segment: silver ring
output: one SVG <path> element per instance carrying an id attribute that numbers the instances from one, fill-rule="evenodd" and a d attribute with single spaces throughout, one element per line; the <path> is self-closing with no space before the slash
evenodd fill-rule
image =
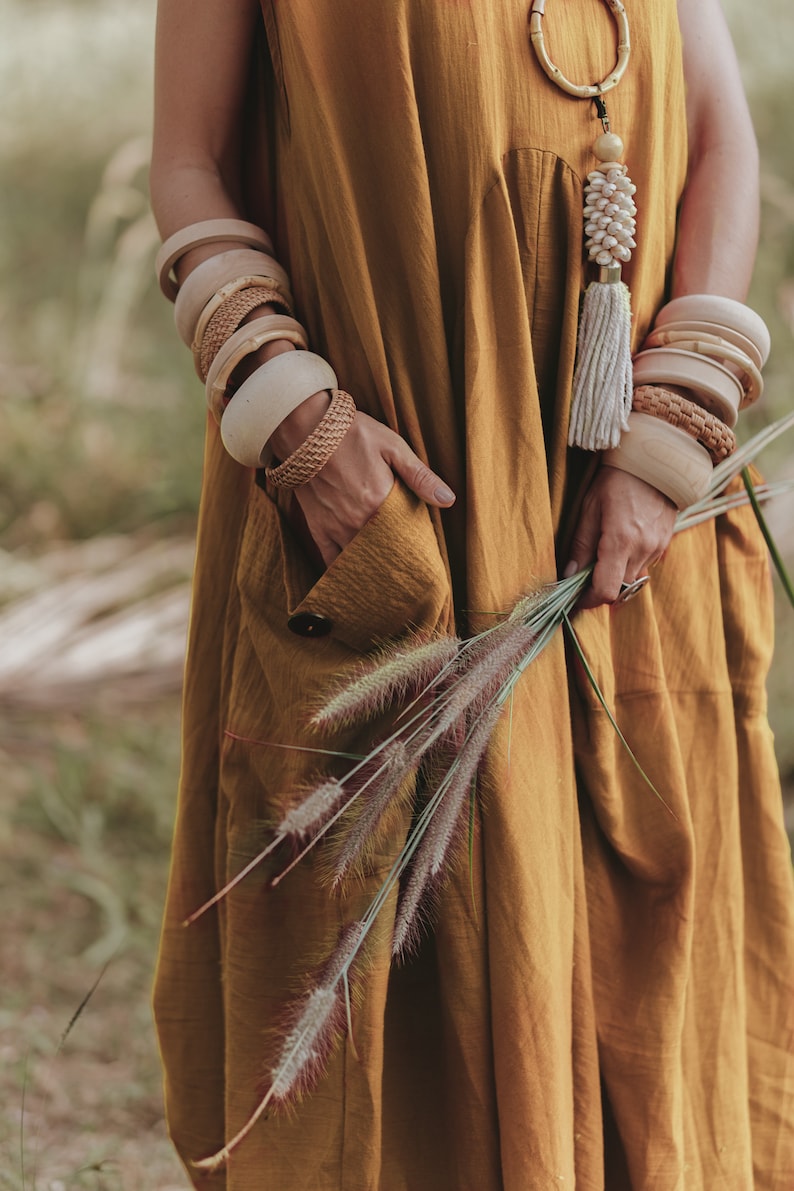
<path id="1" fill-rule="evenodd" d="M 617 597 L 614 602 L 614 605 L 623 604 L 634 598 L 650 580 L 650 576 L 647 574 L 639 577 L 630 583 L 622 583 Z"/>

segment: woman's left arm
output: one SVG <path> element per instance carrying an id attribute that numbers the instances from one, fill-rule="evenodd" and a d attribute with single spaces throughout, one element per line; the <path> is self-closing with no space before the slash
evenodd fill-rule
<path id="1" fill-rule="evenodd" d="M 747 294 L 757 249 L 759 211 L 757 147 L 734 50 L 719 0 L 677 0 L 682 37 L 689 147 L 687 180 L 681 206 L 671 296 L 709 293 L 743 301 Z M 595 561 L 591 584 L 582 599 L 580 607 L 593 607 L 616 600 L 622 583 L 631 583 L 663 555 L 672 537 L 676 511 L 671 501 L 648 483 L 613 467 L 600 467 L 585 497 L 564 574 L 573 574 Z"/>

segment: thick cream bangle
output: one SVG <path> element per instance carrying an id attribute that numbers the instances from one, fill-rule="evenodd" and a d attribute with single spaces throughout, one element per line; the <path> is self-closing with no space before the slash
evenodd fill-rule
<path id="1" fill-rule="evenodd" d="M 287 488 L 299 487 L 313 479 L 323 468 L 337 449 L 355 420 L 356 406 L 351 396 L 343 390 L 334 389 L 329 407 L 321 420 L 315 428 L 290 456 L 276 467 L 266 467 L 265 472 L 266 478 L 276 486 Z"/>
<path id="2" fill-rule="evenodd" d="M 700 355 L 677 350 L 671 347 L 661 347 L 638 353 L 633 362 L 633 377 L 635 385 L 657 384 L 685 386 L 701 404 L 719 417 L 729 426 L 734 426 L 738 418 L 738 412 L 744 393 L 739 379 L 731 372 L 716 361 Z"/>
<path id="3" fill-rule="evenodd" d="M 761 357 L 760 367 L 766 363 L 770 349 L 770 336 L 764 320 L 753 310 L 741 302 L 721 296 L 704 294 L 700 295 L 686 295 L 673 299 L 662 308 L 656 317 L 655 326 L 661 327 L 673 322 L 693 320 L 736 331 L 752 341 L 756 346 Z"/>
<path id="4" fill-rule="evenodd" d="M 695 338 L 677 333 L 666 336 L 666 342 L 657 341 L 657 335 L 661 338 L 665 332 L 658 332 L 650 336 L 643 347 L 650 348 L 670 346 L 676 350 L 705 356 L 718 362 L 736 375 L 742 387 L 743 395 L 740 404 L 740 410 L 749 407 L 757 401 L 763 392 L 764 383 L 760 371 L 746 353 L 722 340 L 711 342 L 715 336 Z"/>
<path id="5" fill-rule="evenodd" d="M 171 276 L 171 270 L 185 254 L 193 249 L 220 242 L 237 242 L 272 253 L 273 245 L 266 233 L 255 225 L 242 220 L 232 219 L 212 219 L 195 223 L 181 229 L 166 239 L 156 255 L 155 268 L 161 290 L 169 300 L 175 301 L 179 286 Z"/>
<path id="6" fill-rule="evenodd" d="M 268 445 L 269 439 L 284 419 L 304 401 L 318 392 L 338 388 L 337 377 L 330 365 L 321 357 L 308 351 L 284 352 L 266 362 L 244 381 L 224 410 L 221 422 L 221 438 L 229 454 L 244 466 L 257 468 L 270 465 L 272 453 Z"/>
<path id="7" fill-rule="evenodd" d="M 602 463 L 620 469 L 645 481 L 663 493 L 681 510 L 705 496 L 713 470 L 711 459 L 707 451 L 684 431 L 652 416 L 633 411 L 629 416 L 629 430 L 624 432 L 619 446 L 602 454 Z"/>
<path id="8" fill-rule="evenodd" d="M 273 258 L 264 253 L 248 249 L 232 249 L 213 256 L 202 262 L 191 271 L 180 288 L 175 303 L 174 316 L 177 330 L 183 342 L 195 352 L 200 344 L 200 334 L 220 302 L 215 301 L 216 296 L 228 291 L 228 286 L 240 283 L 239 288 L 245 288 L 250 284 L 269 284 L 281 291 L 287 305 L 293 306 L 288 275 Z"/>
<path id="9" fill-rule="evenodd" d="M 268 315 L 243 326 L 226 341 L 216 355 L 208 372 L 205 389 L 208 406 L 219 421 L 227 404 L 226 395 L 230 378 L 235 369 L 245 358 L 267 343 L 279 339 L 284 339 L 303 349 L 307 347 L 306 330 L 295 320 L 285 315 Z"/>

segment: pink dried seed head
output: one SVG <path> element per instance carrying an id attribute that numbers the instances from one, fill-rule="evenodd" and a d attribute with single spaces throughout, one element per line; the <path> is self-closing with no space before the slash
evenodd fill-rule
<path id="1" fill-rule="evenodd" d="M 299 1001 L 293 1026 L 285 1034 L 278 1058 L 270 1073 L 270 1089 L 273 1100 L 283 1103 L 294 1100 L 315 1086 L 335 1045 L 343 1019 L 343 1008 L 340 988 L 315 987 Z"/>
<path id="2" fill-rule="evenodd" d="M 342 782 L 334 778 L 324 781 L 285 814 L 278 826 L 276 833 L 296 839 L 303 839 L 325 824 L 338 808 L 346 795 Z"/>
<path id="3" fill-rule="evenodd" d="M 473 780 L 500 715 L 500 708 L 492 705 L 472 729 L 464 747 L 455 763 L 455 771 L 429 822 L 415 854 L 408 880 L 399 900 L 392 945 L 393 956 L 402 955 L 413 946 L 421 934 L 421 920 L 426 913 L 423 909 L 433 889 L 443 884 L 445 863 L 457 840 L 464 835 L 468 820 L 467 809 Z"/>
<path id="4" fill-rule="evenodd" d="M 322 968 L 318 976 L 318 986 L 325 988 L 334 987 L 350 967 L 362 944 L 365 934 L 365 924 L 361 921 L 355 921 L 344 926 L 341 931 L 336 948 Z"/>
<path id="5" fill-rule="evenodd" d="M 391 705 L 414 697 L 430 685 L 455 658 L 460 642 L 455 637 L 439 637 L 410 649 L 402 649 L 387 655 L 332 696 L 313 716 L 311 722 L 318 727 L 344 726 L 379 715 Z"/>

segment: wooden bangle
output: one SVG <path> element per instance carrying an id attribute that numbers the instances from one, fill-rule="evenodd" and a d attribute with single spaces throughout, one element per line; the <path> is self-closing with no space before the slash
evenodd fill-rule
<path id="1" fill-rule="evenodd" d="M 272 253 L 273 247 L 271 240 L 264 231 L 253 224 L 238 219 L 212 219 L 198 222 L 181 229 L 165 240 L 156 256 L 155 268 L 161 290 L 168 300 L 175 301 L 179 288 L 175 279 L 171 277 L 171 270 L 186 253 L 196 248 L 223 241 L 240 243 Z"/>
<path id="2" fill-rule="evenodd" d="M 231 292 L 216 310 L 208 323 L 200 343 L 198 352 L 194 352 L 194 358 L 200 379 L 206 381 L 211 365 L 222 346 L 239 328 L 244 319 L 256 309 L 265 305 L 275 305 L 278 313 L 292 318 L 292 311 L 285 304 L 279 291 L 263 286 L 253 286 Z"/>
<path id="3" fill-rule="evenodd" d="M 206 379 L 205 389 L 208 406 L 219 422 L 228 403 L 227 392 L 231 375 L 244 358 L 256 351 L 266 343 L 279 339 L 285 339 L 302 349 L 307 349 L 307 339 L 305 329 L 294 319 L 281 315 L 268 315 L 243 326 L 225 342 L 213 361 Z"/>
<path id="4" fill-rule="evenodd" d="M 633 362 L 634 384 L 639 385 L 649 384 L 678 385 L 691 390 L 701 404 L 715 414 L 728 426 L 735 426 L 738 416 L 738 412 L 743 396 L 743 390 L 737 377 L 716 361 L 697 354 L 679 351 L 671 347 L 662 347 L 639 352 Z"/>
<path id="5" fill-rule="evenodd" d="M 721 420 L 698 405 L 675 392 L 656 386 L 640 386 L 634 389 L 632 405 L 633 410 L 658 418 L 685 431 L 707 450 L 714 466 L 736 450 L 736 438 L 732 431 Z"/>
<path id="6" fill-rule="evenodd" d="M 649 334 L 642 348 L 661 346 L 674 343 L 678 339 L 693 339 L 720 344 L 727 344 L 742 352 L 760 370 L 763 366 L 763 361 L 759 350 L 755 343 L 737 331 L 718 324 L 696 321 L 676 321 L 654 328 Z"/>
<path id="7" fill-rule="evenodd" d="M 356 406 L 351 396 L 342 390 L 334 388 L 330 406 L 321 420 L 312 432 L 288 458 L 276 467 L 265 468 L 266 478 L 276 486 L 291 488 L 301 486 L 315 477 L 322 469 L 341 443 L 353 423 L 356 413 Z"/>
<path id="8" fill-rule="evenodd" d="M 257 369 L 240 387 L 226 407 L 221 420 L 221 438 L 229 454 L 244 466 L 257 468 L 269 465 L 273 456 L 268 444 L 271 436 L 283 420 L 306 399 L 321 391 L 337 389 L 338 385 L 336 375 L 330 365 L 316 354 L 306 351 L 294 351 L 276 356 Z"/>
<path id="9" fill-rule="evenodd" d="M 695 353 L 715 360 L 736 376 L 742 388 L 743 394 L 739 408 L 741 410 L 754 404 L 762 394 L 764 385 L 761 373 L 747 354 L 722 340 L 715 343 L 704 337 L 694 339 L 676 334 L 668 337 L 668 343 L 655 343 L 656 335 L 650 336 L 644 347 L 670 346 L 678 351 Z"/>
<path id="10" fill-rule="evenodd" d="M 273 258 L 263 253 L 249 249 L 231 249 L 211 257 L 197 265 L 189 274 L 180 288 L 175 302 L 174 317 L 179 336 L 191 350 L 195 350 L 195 342 L 201 328 L 206 326 L 214 311 L 216 296 L 229 291 L 228 287 L 240 282 L 239 288 L 245 288 L 250 284 L 270 284 L 282 292 L 285 302 L 293 306 L 288 275 Z"/>
<path id="11" fill-rule="evenodd" d="M 760 368 L 765 364 L 769 354 L 771 342 L 768 329 L 763 319 L 754 311 L 743 303 L 722 296 L 706 295 L 686 295 L 673 299 L 660 310 L 655 321 L 655 327 L 664 326 L 671 322 L 697 320 L 736 331 L 752 341 L 756 346 L 761 357 Z"/>
<path id="12" fill-rule="evenodd" d="M 708 489 L 713 470 L 708 452 L 686 433 L 664 421 L 639 412 L 629 414 L 629 430 L 624 432 L 619 446 L 602 454 L 602 463 L 620 469 L 645 481 L 663 493 L 680 509 L 684 509 L 704 496 Z"/>

